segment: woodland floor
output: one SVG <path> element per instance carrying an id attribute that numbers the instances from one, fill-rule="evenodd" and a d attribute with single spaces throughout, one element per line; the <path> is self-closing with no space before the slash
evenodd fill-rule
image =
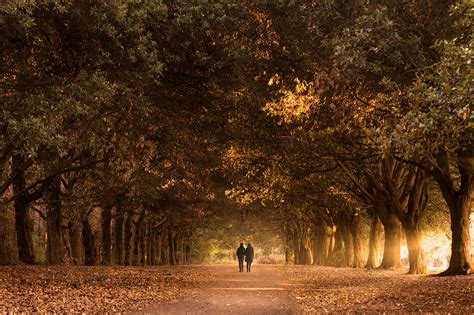
<path id="1" fill-rule="evenodd" d="M 474 276 L 454 277 L 410 276 L 400 271 L 389 271 L 323 267 L 255 265 L 251 273 L 239 273 L 237 266 L 212 266 L 149 267 L 87 267 L 65 266 L 52 267 L 32 266 L 14 266 L 0 267 L 0 313 L 37 312 L 109 312 L 123 312 L 141 314 L 221 314 L 225 313 L 260 314 L 338 313 L 412 313 L 416 312 L 433 313 L 474 314 Z"/>

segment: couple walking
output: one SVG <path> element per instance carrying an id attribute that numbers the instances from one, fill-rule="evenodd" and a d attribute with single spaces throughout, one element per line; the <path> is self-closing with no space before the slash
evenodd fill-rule
<path id="1" fill-rule="evenodd" d="M 254 256 L 254 250 L 250 243 L 248 243 L 246 249 L 243 244 L 244 243 L 240 243 L 240 245 L 237 250 L 236 254 L 239 262 L 239 272 L 243 272 L 243 265 L 244 257 L 245 257 L 247 272 L 251 272 L 251 266 Z"/>

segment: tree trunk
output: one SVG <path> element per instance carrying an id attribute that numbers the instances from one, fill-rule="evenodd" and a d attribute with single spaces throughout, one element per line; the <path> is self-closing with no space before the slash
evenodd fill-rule
<path id="1" fill-rule="evenodd" d="M 174 232 L 171 224 L 168 227 L 168 240 L 169 260 L 169 264 L 171 265 L 175 265 L 177 264 L 175 251 L 175 247 Z"/>
<path id="2" fill-rule="evenodd" d="M 155 258 L 155 264 L 158 265 L 162 264 L 162 236 L 163 232 L 161 233 L 157 230 L 155 242 L 155 253 L 156 251 Z"/>
<path id="3" fill-rule="evenodd" d="M 96 264 L 95 250 L 95 244 L 94 237 L 88 218 L 84 218 L 82 222 L 82 238 L 84 250 L 84 264 L 88 266 L 91 266 Z"/>
<path id="4" fill-rule="evenodd" d="M 146 228 L 147 227 L 143 225 L 141 228 L 140 239 L 140 261 L 142 266 L 146 266 L 147 264 L 147 256 L 149 257 L 149 255 L 147 255 L 147 241 L 146 243 L 148 233 Z"/>
<path id="5" fill-rule="evenodd" d="M 468 193 L 459 193 L 456 199 L 453 207 L 450 207 L 451 228 L 452 234 L 452 239 L 451 256 L 448 269 L 439 275 L 466 275 L 472 273 L 470 226 L 470 216 L 472 200 L 471 195 L 474 194 L 474 184 L 471 178 L 471 181 Z"/>
<path id="6" fill-rule="evenodd" d="M 79 225 L 75 223 L 70 223 L 69 226 L 69 236 L 70 240 L 71 252 L 72 263 L 78 265 L 82 264 L 83 260 L 81 248 L 81 230 Z"/>
<path id="7" fill-rule="evenodd" d="M 300 250 L 299 246 L 300 244 L 296 235 L 294 235 L 293 240 L 293 244 L 294 263 L 295 265 L 299 265 L 300 263 L 299 258 L 300 260 Z"/>
<path id="8" fill-rule="evenodd" d="M 324 222 L 319 222 L 316 228 L 316 236 L 314 254 L 315 252 L 313 264 L 319 265 L 321 266 L 327 263 L 329 245 L 328 230 L 328 225 Z"/>
<path id="9" fill-rule="evenodd" d="M 149 226 L 149 232 L 147 242 L 147 251 L 148 263 L 151 265 L 156 265 L 156 250 L 155 252 L 156 247 L 155 244 L 157 237 L 156 235 L 157 233 L 156 229 L 153 229 L 153 227 L 151 223 Z"/>
<path id="10" fill-rule="evenodd" d="M 133 252 L 134 254 L 133 265 L 143 265 L 143 261 L 141 260 L 143 251 L 143 249 L 141 245 L 143 237 L 144 237 L 144 215 L 145 215 L 144 211 L 142 211 L 135 226 L 134 241 L 134 248 Z"/>
<path id="11" fill-rule="evenodd" d="M 127 219 L 125 220 L 124 243 L 124 265 L 128 266 L 132 264 L 133 257 L 132 242 L 132 235 L 133 237 L 132 230 L 132 215 L 133 214 L 129 213 L 127 215 Z"/>
<path id="12" fill-rule="evenodd" d="M 120 206 L 117 206 L 117 213 L 115 221 L 115 259 L 116 263 L 120 265 L 124 265 L 124 248 L 123 244 L 124 226 L 124 214 L 123 210 Z"/>
<path id="13" fill-rule="evenodd" d="M 111 246 L 112 237 L 111 233 L 112 209 L 108 207 L 103 209 L 101 215 L 102 245 L 102 264 L 108 265 L 112 263 Z"/>
<path id="14" fill-rule="evenodd" d="M 186 259 L 186 263 L 189 264 L 191 264 L 191 247 L 188 241 L 186 244 L 185 250 L 186 256 L 185 254 Z"/>
<path id="15" fill-rule="evenodd" d="M 309 260 L 307 249 L 305 245 L 306 245 L 306 241 L 303 235 L 301 235 L 298 240 L 299 244 L 299 264 L 303 265 L 308 264 L 308 260 Z"/>
<path id="16" fill-rule="evenodd" d="M 35 264 L 35 257 L 33 241 L 31 231 L 33 231 L 33 227 L 28 212 L 29 204 L 25 190 L 26 186 L 25 173 L 22 169 L 24 161 L 19 155 L 15 155 L 12 160 L 12 169 L 18 172 L 13 182 L 13 193 L 17 196 L 14 201 L 15 219 L 15 224 L 19 257 L 20 261 L 24 263 L 31 264 Z"/>
<path id="17" fill-rule="evenodd" d="M 331 259 L 331 262 L 334 266 L 341 267 L 344 265 L 344 259 L 343 244 L 342 229 L 340 225 L 337 225 L 337 228 L 334 237 L 334 246 Z"/>
<path id="18" fill-rule="evenodd" d="M 421 233 L 418 226 L 414 225 L 415 226 L 404 226 L 407 241 L 409 258 L 409 274 L 426 274 L 426 268 L 423 248 L 422 247 L 422 240 Z"/>
<path id="19" fill-rule="evenodd" d="M 9 231 L 9 225 L 8 212 L 9 208 L 8 203 L 0 202 L 0 265 L 5 265 L 14 262 L 14 257 L 12 245 L 10 241 L 11 237 L 11 233 Z M 0 165 L 0 183 L 3 183 L 6 176 L 8 176 L 9 168 L 9 164 L 7 160 L 4 164 Z M 8 191 L 1 195 L 0 193 L 0 197 L 6 197 Z"/>
<path id="20" fill-rule="evenodd" d="M 345 223 L 341 225 L 341 226 L 343 242 L 344 242 L 344 259 L 343 266 L 350 267 L 352 266 L 354 255 L 354 248 L 351 231 L 349 226 Z"/>
<path id="21" fill-rule="evenodd" d="M 62 255 L 62 241 L 61 237 L 62 233 L 61 228 L 61 203 L 60 199 L 61 189 L 61 179 L 58 177 L 53 180 L 53 181 L 49 188 L 48 199 L 48 209 L 46 217 L 48 242 L 47 245 L 47 260 L 48 264 L 60 264 Z"/>
<path id="22" fill-rule="evenodd" d="M 166 245 L 168 241 L 168 232 L 167 228 L 163 228 L 161 234 L 160 233 L 159 252 L 160 258 L 159 263 L 162 265 L 170 264 L 169 263 L 168 246 Z"/>
<path id="23" fill-rule="evenodd" d="M 12 254 L 12 249 L 9 242 L 8 223 L 8 206 L 6 203 L 0 202 L 0 265 L 6 265 L 11 263 L 13 259 Z"/>
<path id="24" fill-rule="evenodd" d="M 381 242 L 382 234 L 382 225 L 378 215 L 376 212 L 374 212 L 370 229 L 369 244 L 369 250 L 367 262 L 365 268 L 370 269 L 376 268 L 379 264 L 379 254 Z"/>
<path id="25" fill-rule="evenodd" d="M 327 230 L 328 232 L 328 252 L 327 257 L 325 263 L 325 265 L 329 265 L 332 263 L 333 255 L 334 257 L 335 233 L 335 227 L 334 225 L 330 225 Z"/>
<path id="26" fill-rule="evenodd" d="M 382 222 L 384 226 L 385 236 L 384 247 L 384 251 L 383 255 L 382 262 L 379 268 L 386 269 L 399 268 L 401 267 L 400 250 L 401 228 L 401 224 L 397 216 L 389 212 L 386 217 Z"/>
<path id="27" fill-rule="evenodd" d="M 472 206 L 472 198 L 474 195 L 474 151 L 471 146 L 464 151 L 459 151 L 456 157 L 457 164 L 460 176 L 460 182 L 459 189 L 455 190 L 453 181 L 450 175 L 450 165 L 448 155 L 445 151 L 441 150 L 438 155 L 432 173 L 440 188 L 450 212 L 452 239 L 451 256 L 448 269 L 439 275 L 466 275 L 471 273 L 472 269 L 471 242 L 470 233 L 470 214 Z"/>
<path id="28" fill-rule="evenodd" d="M 360 213 L 356 210 L 353 214 L 352 219 L 352 223 L 350 229 L 352 237 L 354 258 L 352 265 L 353 268 L 362 268 L 363 266 L 363 257 L 362 259 L 363 253 L 362 247 L 361 232 L 361 222 Z"/>

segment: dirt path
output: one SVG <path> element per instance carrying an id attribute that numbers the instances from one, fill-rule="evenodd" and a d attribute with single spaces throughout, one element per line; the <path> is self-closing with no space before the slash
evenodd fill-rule
<path id="1" fill-rule="evenodd" d="M 238 314 L 297 314 L 301 313 L 290 297 L 285 287 L 285 281 L 278 272 L 279 267 L 275 266 L 257 265 L 251 273 L 238 273 L 238 266 L 216 266 L 209 268 L 209 280 L 205 286 L 194 293 L 193 297 L 164 304 L 152 309 L 139 312 L 147 314 L 223 314 L 227 313 Z"/>

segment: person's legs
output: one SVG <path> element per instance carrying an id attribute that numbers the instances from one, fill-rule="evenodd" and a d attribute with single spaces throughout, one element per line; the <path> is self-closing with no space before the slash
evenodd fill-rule
<path id="1" fill-rule="evenodd" d="M 249 261 L 248 264 L 248 272 L 251 272 L 251 267 L 252 261 Z"/>
<path id="2" fill-rule="evenodd" d="M 239 272 L 243 272 L 243 259 L 239 259 L 241 258 L 237 259 L 239 260 Z"/>

